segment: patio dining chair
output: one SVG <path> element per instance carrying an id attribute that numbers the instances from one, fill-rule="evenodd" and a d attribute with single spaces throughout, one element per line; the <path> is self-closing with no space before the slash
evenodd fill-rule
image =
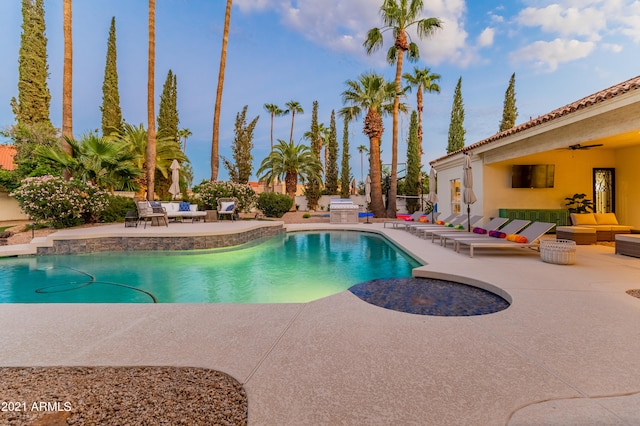
<path id="1" fill-rule="evenodd" d="M 225 197 L 217 199 L 217 209 L 218 221 L 223 217 L 228 217 L 232 220 L 236 220 L 236 213 L 238 206 L 239 202 L 237 198 L 233 197 Z"/>

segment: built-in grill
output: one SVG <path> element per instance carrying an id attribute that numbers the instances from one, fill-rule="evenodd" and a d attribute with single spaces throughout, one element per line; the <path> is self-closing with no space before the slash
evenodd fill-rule
<path id="1" fill-rule="evenodd" d="M 360 206 L 356 204 L 350 199 L 332 199 L 330 205 L 330 223 L 358 223 L 358 215 L 360 208 Z"/>

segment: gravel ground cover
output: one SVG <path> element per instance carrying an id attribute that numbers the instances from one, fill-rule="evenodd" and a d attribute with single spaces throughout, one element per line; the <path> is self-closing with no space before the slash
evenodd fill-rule
<path id="1" fill-rule="evenodd" d="M 0 368 L 0 425 L 39 426 L 84 425 L 247 425 L 247 397 L 241 384 L 226 374 L 211 370 L 196 368 L 150 367 L 33 367 L 29 368 Z"/>

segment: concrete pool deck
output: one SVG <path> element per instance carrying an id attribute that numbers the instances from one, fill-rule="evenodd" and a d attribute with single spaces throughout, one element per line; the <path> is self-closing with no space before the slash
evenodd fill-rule
<path id="1" fill-rule="evenodd" d="M 369 305 L 347 291 L 306 304 L 241 305 L 121 305 L 91 304 L 33 305 L 0 305 L 0 321 L 4 329 L 0 341 L 0 366 L 191 366 L 221 370 L 243 383 L 249 399 L 249 424 L 348 424 L 525 425 L 573 424 L 628 425 L 640 423 L 640 300 L 624 293 L 640 287 L 640 259 L 614 254 L 613 246 L 577 246 L 577 264 L 564 266 L 542 263 L 538 253 L 530 250 L 478 250 L 473 258 L 407 233 L 375 223 L 370 225 L 288 224 L 287 230 L 324 229 L 352 229 L 382 233 L 427 264 L 414 272 L 419 276 L 457 276 L 503 288 L 513 303 L 508 309 L 494 314 L 471 317 L 435 317 L 406 314 Z M 123 224 L 60 231 L 47 238 L 86 238 L 97 235 L 143 234 L 177 236 L 187 233 L 236 232 L 256 222 L 171 223 L 168 228 L 125 229 Z M 0 256 L 29 252 L 30 246 L 0 246 Z"/>

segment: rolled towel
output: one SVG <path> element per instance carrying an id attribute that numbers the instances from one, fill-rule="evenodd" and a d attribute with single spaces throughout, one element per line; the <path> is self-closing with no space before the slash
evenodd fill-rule
<path id="1" fill-rule="evenodd" d="M 420 216 L 419 222 L 424 223 L 429 223 L 429 220 L 427 218 L 421 217 Z"/>
<path id="2" fill-rule="evenodd" d="M 487 234 L 487 230 L 483 229 L 484 228 L 475 227 L 473 230 L 474 233 L 481 234 Z"/>
<path id="3" fill-rule="evenodd" d="M 463 230 L 466 228 L 462 225 L 457 225 L 453 227 L 455 228 L 453 229 Z"/>
<path id="4" fill-rule="evenodd" d="M 437 220 L 436 223 L 436 224 L 441 225 L 445 225 L 445 222 L 441 220 Z"/>
<path id="5" fill-rule="evenodd" d="M 514 234 L 510 234 L 505 238 L 509 241 L 512 241 L 518 243 L 526 243 L 529 241 L 528 240 L 525 236 Z"/>
<path id="6" fill-rule="evenodd" d="M 503 232 L 493 230 L 488 232 L 490 237 L 499 238 L 505 238 L 506 236 L 507 235 Z"/>
<path id="7" fill-rule="evenodd" d="M 453 227 L 454 225 L 452 223 L 446 222 L 445 221 L 444 226 L 449 227 Z"/>

